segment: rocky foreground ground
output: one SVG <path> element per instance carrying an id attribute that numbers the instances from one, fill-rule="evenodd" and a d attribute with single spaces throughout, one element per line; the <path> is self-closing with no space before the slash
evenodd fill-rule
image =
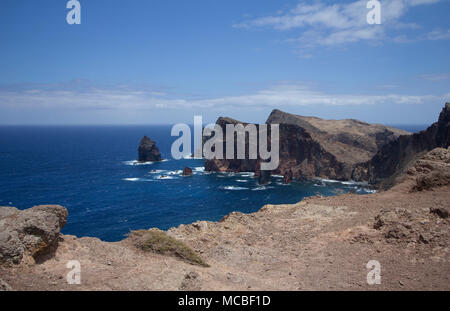
<path id="1" fill-rule="evenodd" d="M 450 290 L 449 222 L 450 192 L 450 149 L 439 148 L 430 152 L 415 163 L 391 190 L 368 195 L 347 194 L 334 197 L 311 197 L 292 205 L 267 205 L 254 214 L 231 213 L 218 223 L 202 221 L 170 229 L 167 234 L 193 249 L 210 267 L 204 267 L 188 263 L 177 257 L 159 254 L 137 247 L 133 237 L 112 244 L 95 238 L 80 238 L 59 234 L 59 228 L 65 224 L 65 208 L 52 206 L 20 211 L 9 208 L 0 208 L 0 252 L 3 263 L 0 267 L 0 288 L 12 290 Z M 68 285 L 66 278 L 69 271 L 65 264 L 72 260 L 78 260 L 81 265 L 81 285 Z M 367 285 L 367 262 L 377 260 L 381 266 L 381 285 Z"/>

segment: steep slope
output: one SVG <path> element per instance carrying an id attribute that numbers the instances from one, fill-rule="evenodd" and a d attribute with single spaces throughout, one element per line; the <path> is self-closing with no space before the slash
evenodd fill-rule
<path id="1" fill-rule="evenodd" d="M 367 180 L 374 184 L 381 184 L 386 188 L 392 186 L 397 178 L 404 173 L 407 168 L 415 161 L 425 153 L 437 147 L 447 148 L 450 143 L 450 103 L 447 103 L 440 114 L 438 121 L 433 124 L 424 131 L 412 135 L 402 136 L 384 145 L 376 155 L 366 163 L 357 166 L 353 173 L 353 179 L 358 180 Z"/>

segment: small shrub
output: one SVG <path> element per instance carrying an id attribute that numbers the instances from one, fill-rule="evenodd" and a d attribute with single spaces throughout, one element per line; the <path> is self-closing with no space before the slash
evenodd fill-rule
<path id="1" fill-rule="evenodd" d="M 131 231 L 130 236 L 136 246 L 145 251 L 149 251 L 164 255 L 174 256 L 179 258 L 188 263 L 205 267 L 209 267 L 209 265 L 203 261 L 201 257 L 191 248 L 182 242 L 175 239 L 169 236 L 164 232 L 158 229 L 151 229 L 147 231 L 145 230 Z"/>

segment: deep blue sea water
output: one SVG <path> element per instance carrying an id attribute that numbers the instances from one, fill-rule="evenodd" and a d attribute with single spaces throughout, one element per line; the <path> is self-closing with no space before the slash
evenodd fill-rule
<path id="1" fill-rule="evenodd" d="M 289 185 L 281 185 L 281 179 L 273 177 L 270 185 L 261 188 L 250 174 L 210 174 L 202 172 L 203 160 L 192 159 L 172 160 L 170 153 L 171 144 L 177 138 L 170 136 L 170 126 L 84 126 L 76 127 L 50 126 L 1 126 L 0 131 L 0 206 L 13 206 L 23 209 L 42 204 L 61 204 L 69 210 L 68 222 L 62 233 L 80 236 L 92 236 L 108 241 L 120 241 L 129 230 L 157 227 L 165 230 L 171 227 L 203 220 L 216 221 L 232 211 L 255 212 L 267 203 L 295 203 L 305 197 L 317 194 L 334 195 L 352 190 L 358 193 L 367 193 L 366 187 L 349 183 L 325 182 L 321 185 L 316 181 L 293 183 Z M 137 145 L 144 134 L 156 141 L 162 155 L 167 161 L 145 165 L 134 165 L 137 157 Z M 192 177 L 181 177 L 181 171 L 187 165 L 195 170 Z M 418 131 L 426 126 L 402 126 L 405 130 Z"/>

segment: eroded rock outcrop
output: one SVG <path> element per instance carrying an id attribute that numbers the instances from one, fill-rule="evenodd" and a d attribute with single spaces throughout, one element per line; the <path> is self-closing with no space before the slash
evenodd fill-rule
<path id="1" fill-rule="evenodd" d="M 234 155 L 234 159 L 227 159 L 223 155 L 223 159 L 217 159 L 207 160 L 205 163 L 205 171 L 219 171 L 236 172 L 251 172 L 260 171 L 258 170 L 260 159 L 250 159 L 248 151 L 249 149 L 249 140 L 247 135 L 245 142 L 245 159 L 237 159 L 237 147 L 236 138 L 237 136 L 235 132 Z M 246 127 L 249 123 L 242 122 L 231 118 L 220 117 L 217 121 L 216 124 L 220 126 L 223 132 L 223 136 L 226 137 L 226 126 L 230 124 L 234 125 L 241 124 Z M 218 140 L 222 145 L 224 155 L 225 155 L 227 150 L 225 141 L 222 136 L 222 138 Z M 204 138 L 204 142 L 211 138 L 209 137 Z M 257 124 L 255 128 L 258 128 Z M 214 136 L 210 137 L 213 138 Z"/>
<path id="2" fill-rule="evenodd" d="M 144 136 L 140 142 L 138 150 L 138 161 L 141 162 L 157 162 L 162 160 L 161 155 L 157 146 L 155 142 L 146 136 Z"/>
<path id="3" fill-rule="evenodd" d="M 423 209 L 411 210 L 400 208 L 394 209 L 384 209 L 375 217 L 374 228 L 382 232 L 383 236 L 388 243 L 414 243 L 433 244 L 434 246 L 447 247 L 449 235 L 448 228 L 448 222 L 445 218 L 434 212 L 433 207 L 428 211 Z M 447 210 L 441 207 L 440 211 L 448 214 Z"/>
<path id="4" fill-rule="evenodd" d="M 448 148 L 450 143 L 450 103 L 446 103 L 439 117 L 438 121 L 433 124 L 424 131 L 410 135 L 403 135 L 389 142 L 382 147 L 373 158 L 355 168 L 352 176 L 354 180 L 366 180 L 373 184 L 382 184 L 385 188 L 389 188 L 396 183 L 396 179 L 404 173 L 413 163 L 427 152 L 438 147 Z"/>
<path id="5" fill-rule="evenodd" d="M 369 160 L 387 143 L 396 139 L 401 135 L 407 135 L 407 132 L 386 126 L 369 124 L 355 120 L 324 120 L 319 118 L 298 116 L 277 110 L 273 110 L 266 123 L 271 124 L 279 124 L 280 139 L 279 143 L 280 153 L 280 163 L 278 168 L 270 173 L 286 176 L 285 182 L 289 182 L 293 179 L 298 179 L 318 177 L 342 180 L 348 180 L 352 178 L 353 169 L 357 164 L 364 163 Z M 255 176 L 259 176 L 260 159 L 249 159 L 247 154 L 244 160 L 237 159 L 207 160 L 205 166 L 206 171 L 255 172 Z M 227 124 L 241 124 L 245 126 L 249 124 L 229 118 L 219 118 L 216 124 L 220 125 L 225 134 Z M 246 142 L 246 150 L 248 150 L 249 142 L 247 137 Z M 268 145 L 271 145 L 269 133 L 268 138 Z M 226 152 L 226 144 L 224 143 L 224 155 Z"/>
<path id="6" fill-rule="evenodd" d="M 17 264 L 26 259 L 35 259 L 51 250 L 57 243 L 60 235 L 60 231 L 66 223 L 68 212 L 64 207 L 57 205 L 42 205 L 21 211 L 13 207 L 0 207 L 0 263 L 13 264 Z"/>

